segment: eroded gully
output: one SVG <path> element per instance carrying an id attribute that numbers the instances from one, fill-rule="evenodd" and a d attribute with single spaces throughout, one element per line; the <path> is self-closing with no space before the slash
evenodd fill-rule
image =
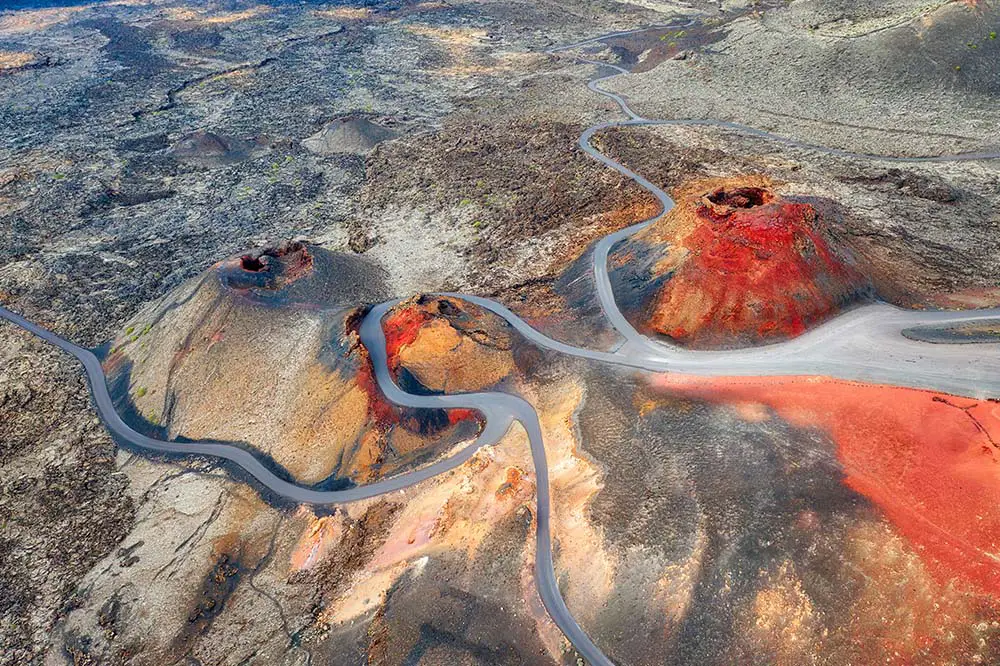
<path id="1" fill-rule="evenodd" d="M 531 342 L 558 353 L 646 371 L 665 371 L 703 375 L 818 375 L 928 389 L 977 397 L 1000 396 L 1000 344 L 960 345 L 928 344 L 903 337 L 901 330 L 922 324 L 951 325 L 1000 318 L 1000 309 L 959 312 L 912 312 L 881 304 L 860 307 L 793 340 L 759 348 L 712 352 L 688 351 L 646 338 L 636 331 L 617 308 L 607 270 L 608 254 L 616 243 L 661 218 L 675 203 L 661 188 L 596 150 L 589 142 L 596 132 L 613 127 L 648 125 L 706 125 L 758 136 L 775 142 L 834 155 L 892 162 L 917 162 L 998 159 L 1000 154 L 984 153 L 908 158 L 857 154 L 803 143 L 726 121 L 706 120 L 650 120 L 637 115 L 620 95 L 599 88 L 600 82 L 629 72 L 621 67 L 593 61 L 580 61 L 615 72 L 587 82 L 591 90 L 616 102 L 628 119 L 597 124 L 583 132 L 578 144 L 588 155 L 638 183 L 657 198 L 663 209 L 653 218 L 605 237 L 594 246 L 594 278 L 605 315 L 624 340 L 615 351 L 602 351 L 579 348 L 554 340 L 535 330 L 501 304 L 479 297 L 452 293 L 495 313 Z M 221 441 L 179 442 L 153 439 L 130 428 L 115 409 L 100 361 L 93 351 L 80 347 L 0 306 L 0 316 L 72 355 L 83 365 L 98 414 L 117 441 L 156 452 L 217 457 L 237 465 L 269 491 L 296 502 L 318 505 L 350 502 L 395 492 L 460 466 L 481 447 L 498 443 L 516 420 L 526 431 L 534 464 L 537 490 L 535 572 L 539 595 L 549 615 L 581 655 L 593 666 L 613 665 L 574 620 L 558 591 L 552 558 L 548 469 L 540 423 L 533 407 L 519 396 L 499 392 L 444 395 L 415 395 L 404 392 L 394 382 L 388 370 L 382 318 L 397 301 L 375 305 L 362 322 L 361 339 L 370 354 L 379 387 L 390 402 L 412 408 L 476 409 L 486 420 L 480 435 L 455 455 L 422 468 L 363 486 L 337 491 L 320 491 L 280 478 L 247 450 Z M 639 30 L 601 36 L 548 51 L 552 54 Z M 683 27 L 679 24 L 640 29 Z"/>

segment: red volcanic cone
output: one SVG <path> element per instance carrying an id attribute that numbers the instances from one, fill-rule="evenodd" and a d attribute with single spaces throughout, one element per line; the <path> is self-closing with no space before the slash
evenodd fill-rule
<path id="1" fill-rule="evenodd" d="M 830 234 L 829 222 L 811 202 L 789 200 L 776 195 L 767 180 L 748 178 L 699 182 L 677 194 L 678 205 L 663 220 L 635 239 L 662 249 L 662 256 L 653 267 L 654 277 L 669 276 L 648 302 L 646 328 L 686 344 L 703 347 L 720 346 L 738 341 L 764 342 L 793 337 L 870 291 L 870 282 L 853 264 L 851 254 L 835 243 Z"/>

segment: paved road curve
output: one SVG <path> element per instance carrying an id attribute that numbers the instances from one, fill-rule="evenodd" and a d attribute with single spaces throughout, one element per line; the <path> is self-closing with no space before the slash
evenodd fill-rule
<path id="1" fill-rule="evenodd" d="M 495 312 L 533 343 L 560 353 L 642 370 L 682 372 L 704 375 L 769 375 L 812 374 L 924 388 L 979 397 L 1000 395 L 1000 345 L 933 345 L 903 338 L 901 330 L 925 324 L 952 324 L 998 319 L 1000 310 L 956 312 L 910 312 L 882 304 L 858 308 L 794 340 L 760 348 L 713 352 L 691 352 L 651 340 L 637 333 L 616 306 L 607 271 L 607 255 L 616 243 L 661 217 L 675 204 L 662 189 L 594 149 L 589 141 L 597 131 L 616 126 L 670 124 L 711 125 L 753 134 L 767 139 L 832 154 L 896 162 L 943 161 L 1000 158 L 1000 154 L 973 154 L 920 158 L 898 158 L 863 155 L 801 143 L 733 123 L 711 120 L 648 120 L 633 112 L 622 97 L 599 88 L 600 81 L 629 72 L 617 66 L 583 61 L 615 72 L 587 82 L 590 89 L 615 101 L 629 120 L 601 123 L 586 130 L 580 138 L 580 147 L 594 158 L 637 182 L 659 200 L 663 208 L 654 218 L 601 239 L 594 250 L 594 267 L 598 293 L 605 314 L 625 340 L 620 348 L 612 352 L 582 349 L 556 341 L 531 328 L 504 306 L 481 297 L 453 294 Z M 451 457 L 416 470 L 367 485 L 340 491 L 319 491 L 279 478 L 246 449 L 222 442 L 178 442 L 153 439 L 130 428 L 115 410 L 99 359 L 90 351 L 74 344 L 0 306 L 0 316 L 75 356 L 84 367 L 97 411 L 116 440 L 157 452 L 214 456 L 237 464 L 270 491 L 296 502 L 311 504 L 347 503 L 396 491 L 460 466 L 481 447 L 497 443 L 516 420 L 527 432 L 536 476 L 536 578 L 539 594 L 550 616 L 591 666 L 614 666 L 573 619 L 558 590 L 552 560 L 548 471 L 540 424 L 534 408 L 520 397 L 499 392 L 428 396 L 405 393 L 394 382 L 388 371 L 382 317 L 398 300 L 374 306 L 362 323 L 361 338 L 371 356 L 379 387 L 391 402 L 413 408 L 461 408 L 478 410 L 487 422 L 477 439 Z M 553 50 L 550 54 L 637 31 L 606 35 Z"/>

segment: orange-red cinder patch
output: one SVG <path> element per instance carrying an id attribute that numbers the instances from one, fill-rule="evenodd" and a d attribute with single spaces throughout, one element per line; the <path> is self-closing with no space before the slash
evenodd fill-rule
<path id="1" fill-rule="evenodd" d="M 874 502 L 913 544 L 932 572 L 943 582 L 956 577 L 980 590 L 1000 599 L 1000 404 L 918 390 L 810 377 L 747 377 L 705 378 L 664 373 L 652 380 L 655 385 L 672 393 L 719 403 L 767 405 L 783 420 L 800 427 L 820 427 L 832 435 L 845 475 L 845 483 Z"/>
<path id="2" fill-rule="evenodd" d="M 424 311 L 411 307 L 404 307 L 393 311 L 383 319 L 383 330 L 386 340 L 387 363 L 390 370 L 394 372 L 399 369 L 399 351 L 406 345 L 411 344 L 416 340 L 421 326 L 430 320 L 430 316 Z M 368 396 L 369 414 L 374 420 L 385 425 L 402 423 L 402 414 L 398 408 L 385 400 L 377 384 L 369 355 L 363 347 L 359 347 L 362 356 L 357 375 L 358 383 Z M 449 409 L 447 415 L 449 424 L 453 425 L 465 420 L 478 420 L 480 415 L 473 409 Z"/>
<path id="3" fill-rule="evenodd" d="M 666 283 L 657 300 L 656 311 L 662 332 L 680 340 L 727 331 L 736 334 L 752 334 L 760 338 L 799 336 L 811 324 L 837 311 L 842 303 L 864 288 L 866 281 L 857 270 L 845 264 L 831 249 L 824 237 L 813 228 L 818 214 L 810 204 L 776 200 L 752 207 L 716 209 L 704 204 L 697 209 L 698 225 L 680 242 L 689 252 L 688 258 Z M 668 326 L 672 322 L 687 322 L 686 326 Z"/>
<path id="4" fill-rule="evenodd" d="M 453 425 L 461 421 L 477 419 L 478 415 L 475 410 L 467 409 L 450 409 L 448 412 L 449 423 Z"/>
<path id="5" fill-rule="evenodd" d="M 362 350 L 362 355 L 356 375 L 356 381 L 368 397 L 368 415 L 378 423 L 386 425 L 397 424 L 401 421 L 399 410 L 385 399 L 377 385 L 370 358 L 366 350 Z"/>
<path id="6" fill-rule="evenodd" d="M 413 307 L 405 307 L 396 309 L 383 319 L 383 329 L 386 340 L 386 348 L 389 366 L 392 371 L 398 370 L 399 364 L 398 354 L 403 346 L 411 344 L 416 340 L 420 329 L 431 317 L 425 312 Z"/>

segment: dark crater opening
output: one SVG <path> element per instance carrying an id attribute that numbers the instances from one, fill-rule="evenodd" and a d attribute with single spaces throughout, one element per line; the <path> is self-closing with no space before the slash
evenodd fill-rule
<path id="1" fill-rule="evenodd" d="M 267 262 L 259 257 L 255 257 L 251 255 L 245 255 L 241 257 L 241 266 L 243 270 L 251 272 L 261 272 L 267 270 Z"/>
<path id="2" fill-rule="evenodd" d="M 453 317 L 462 314 L 462 311 L 452 303 L 446 300 L 440 299 L 437 304 L 438 312 L 445 316 Z"/>
<path id="3" fill-rule="evenodd" d="M 720 189 L 707 195 L 707 199 L 712 203 L 718 205 L 733 208 L 752 208 L 758 206 L 764 205 L 770 198 L 767 191 L 763 188 L 751 187 L 747 187 L 730 190 Z"/>
<path id="4" fill-rule="evenodd" d="M 242 269 L 249 272 L 266 272 L 273 268 L 272 258 L 277 259 L 283 264 L 287 264 L 289 269 L 308 269 L 312 263 L 312 258 L 304 244 L 298 241 L 282 242 L 276 246 L 269 246 L 256 253 L 251 253 L 241 256 L 240 263 Z"/>

